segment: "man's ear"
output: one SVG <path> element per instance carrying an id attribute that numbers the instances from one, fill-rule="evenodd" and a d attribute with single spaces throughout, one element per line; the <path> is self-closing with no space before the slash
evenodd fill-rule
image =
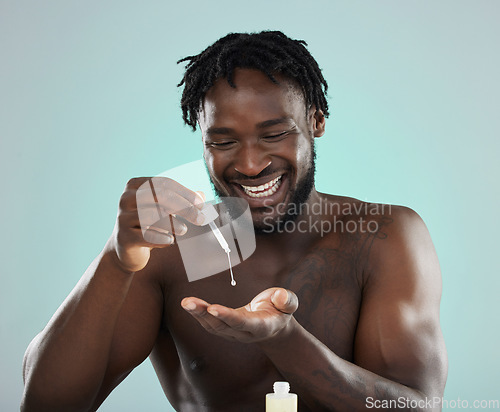
<path id="1" fill-rule="evenodd" d="M 326 122 L 325 117 L 322 111 L 323 110 L 318 110 L 313 106 L 312 105 L 311 110 L 313 134 L 314 137 L 320 137 L 324 135 Z"/>

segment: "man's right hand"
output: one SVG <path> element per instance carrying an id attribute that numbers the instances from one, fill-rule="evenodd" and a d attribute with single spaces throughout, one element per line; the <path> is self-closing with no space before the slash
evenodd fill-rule
<path id="1" fill-rule="evenodd" d="M 200 211 L 204 202 L 204 196 L 202 192 L 193 192 L 175 181 L 165 177 L 142 177 L 129 180 L 121 197 L 119 205 L 119 212 L 114 230 L 106 246 L 107 250 L 115 252 L 116 260 L 120 268 L 128 272 L 137 272 L 146 266 L 150 257 L 150 253 L 153 248 L 161 248 L 174 244 L 174 236 L 186 234 L 187 226 L 174 217 L 179 215 L 191 223 L 199 225 L 204 223 L 204 218 Z"/>

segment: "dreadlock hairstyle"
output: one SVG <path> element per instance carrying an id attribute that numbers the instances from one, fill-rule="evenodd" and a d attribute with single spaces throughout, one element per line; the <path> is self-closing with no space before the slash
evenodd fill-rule
<path id="1" fill-rule="evenodd" d="M 236 88 L 232 78 L 235 68 L 247 68 L 258 69 L 268 76 L 273 83 L 279 84 L 274 75 L 278 73 L 296 82 L 302 89 L 306 102 L 307 109 L 313 105 L 327 117 L 329 115 L 326 97 L 328 86 L 316 61 L 305 47 L 307 43 L 302 40 L 293 40 L 279 31 L 264 31 L 257 33 L 231 33 L 218 40 L 199 54 L 181 59 L 177 63 L 188 61 L 183 78 L 178 87 L 185 85 L 181 101 L 181 105 L 184 122 L 195 130 L 200 108 L 206 93 L 219 78 L 226 78 L 231 87 Z"/>

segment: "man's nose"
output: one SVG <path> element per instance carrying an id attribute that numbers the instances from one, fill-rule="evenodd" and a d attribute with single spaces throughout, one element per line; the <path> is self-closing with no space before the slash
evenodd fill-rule
<path id="1" fill-rule="evenodd" d="M 247 176 L 256 176 L 272 163 L 270 154 L 258 147 L 252 146 L 243 146 L 239 151 L 235 160 L 234 169 L 238 172 Z"/>

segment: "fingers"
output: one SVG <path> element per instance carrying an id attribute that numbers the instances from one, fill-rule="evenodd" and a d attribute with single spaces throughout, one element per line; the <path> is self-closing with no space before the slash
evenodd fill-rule
<path id="1" fill-rule="evenodd" d="M 145 210 L 144 214 L 150 214 L 150 220 L 158 220 L 170 214 L 177 214 L 194 224 L 204 224 L 204 217 L 199 211 L 203 206 L 205 198 L 203 192 L 196 192 L 192 191 L 175 181 L 165 177 L 145 178 L 136 178 L 129 180 L 120 200 L 120 210 L 125 211 L 137 210 L 141 213 L 141 209 Z"/>
<path id="2" fill-rule="evenodd" d="M 169 215 L 166 217 L 150 224 L 147 222 L 141 222 L 141 230 L 143 231 L 144 239 L 149 242 L 155 243 L 156 242 L 151 240 L 154 233 L 158 233 L 166 235 L 173 237 L 173 235 L 180 236 L 184 235 L 187 231 L 187 227 L 185 225 Z"/>
<path id="3" fill-rule="evenodd" d="M 271 301 L 276 308 L 281 312 L 288 314 L 293 314 L 298 308 L 298 298 L 295 293 L 289 290 L 282 288 L 276 288 L 271 298 Z"/>
<path id="4" fill-rule="evenodd" d="M 239 331 L 248 331 L 248 329 L 251 329 L 250 324 L 252 323 L 250 319 L 246 316 L 245 317 L 245 312 L 230 308 L 220 305 L 211 305 L 207 308 L 207 312 L 218 319 L 222 322 L 228 327 L 234 330 Z"/>
<path id="5" fill-rule="evenodd" d="M 174 243 L 174 237 L 171 233 L 152 227 L 147 229 L 143 235 L 144 239 L 148 244 L 159 245 L 169 245 Z"/>
<path id="6" fill-rule="evenodd" d="M 194 192 L 172 179 L 164 177 L 159 176 L 155 177 L 147 177 L 133 178 L 129 180 L 126 186 L 126 190 L 135 193 L 139 192 L 141 196 L 147 196 L 147 192 L 152 192 L 153 195 L 159 195 L 162 193 L 171 191 L 177 193 L 184 198 L 190 203 L 194 205 L 202 204 L 205 201 L 203 192 Z"/>
<path id="7" fill-rule="evenodd" d="M 291 314 L 295 312 L 298 306 L 298 299 L 294 293 L 282 288 L 270 288 L 260 293 L 250 304 L 238 309 L 234 309 L 215 304 L 210 304 L 200 299 L 192 297 L 182 299 L 181 306 L 189 313 L 210 333 L 229 339 L 247 343 L 260 341 L 275 337 L 279 332 L 283 330 L 291 318 Z"/>
<path id="8" fill-rule="evenodd" d="M 163 233 L 151 230 L 147 231 L 144 235 L 140 228 L 133 228 L 126 230 L 118 230 L 117 235 L 116 233 L 117 246 L 120 250 L 124 250 L 145 247 L 150 249 L 153 248 L 161 248 L 173 244 L 175 240 L 173 235 L 168 233 Z"/>
<path id="9" fill-rule="evenodd" d="M 130 179 L 120 199 L 119 210 L 115 227 L 109 243 L 115 250 L 122 267 L 132 272 L 138 271 L 144 268 L 149 261 L 151 249 L 165 247 L 174 243 L 174 235 L 183 235 L 187 230 L 186 225 L 174 217 L 175 213 L 193 223 L 203 224 L 206 218 L 199 212 L 204 203 L 204 198 L 201 193 L 193 192 L 171 179 L 160 177 L 149 178 L 144 177 Z"/>
<path id="10" fill-rule="evenodd" d="M 152 205 L 156 205 L 158 210 L 157 220 L 162 218 L 166 214 L 176 214 L 183 217 L 187 220 L 194 224 L 201 224 L 204 220 L 200 210 L 203 205 L 204 201 L 203 197 L 198 193 L 190 190 L 171 179 L 160 177 L 154 177 L 142 183 L 136 192 L 136 206 L 138 210 L 145 208 L 149 209 Z"/>
<path id="11" fill-rule="evenodd" d="M 247 306 L 249 311 L 267 310 L 265 309 L 277 310 L 280 312 L 287 314 L 292 314 L 298 309 L 298 299 L 294 292 L 283 288 L 274 287 L 264 290 L 255 297 L 252 300 Z"/>
<path id="12" fill-rule="evenodd" d="M 193 192 L 170 178 L 158 177 L 148 178 L 144 177 L 130 179 L 120 200 L 120 209 L 118 217 L 119 229 L 121 233 L 120 239 L 124 240 L 126 244 L 132 244 L 156 247 L 168 245 L 174 243 L 174 236 L 183 235 L 188 231 L 186 225 L 176 218 L 175 213 L 189 221 L 197 224 L 204 223 L 204 216 L 199 212 L 204 203 L 204 194 L 200 192 Z M 138 239 L 134 232 L 136 228 L 140 228 L 142 239 Z"/>
<path id="13" fill-rule="evenodd" d="M 251 340 L 252 336 L 248 331 L 244 330 L 244 320 L 241 315 L 236 314 L 237 310 L 218 305 L 211 305 L 200 299 L 191 297 L 182 299 L 181 306 L 197 320 L 208 332 L 225 338 L 231 340 L 236 340 L 242 342 L 247 342 Z"/>
<path id="14" fill-rule="evenodd" d="M 201 198 L 204 203 L 206 201 L 206 197 L 204 193 L 205 192 L 199 191 L 194 192 Z"/>

